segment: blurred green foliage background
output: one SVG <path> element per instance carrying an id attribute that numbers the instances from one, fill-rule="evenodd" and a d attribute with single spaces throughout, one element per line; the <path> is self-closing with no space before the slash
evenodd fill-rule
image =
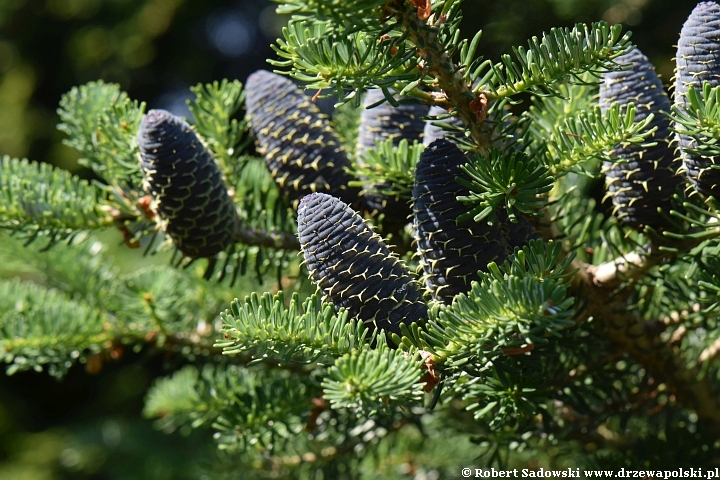
<path id="1" fill-rule="evenodd" d="M 188 114 L 185 104 L 191 85 L 226 78 L 244 80 L 254 69 L 268 68 L 264 60 L 273 55 L 270 45 L 278 36 L 286 20 L 276 15 L 274 3 L 264 0 L 0 0 L 0 154 L 50 162 L 88 177 L 92 175 L 78 166 L 76 153 L 61 144 L 62 136 L 54 127 L 59 122 L 55 111 L 61 95 L 73 86 L 97 79 L 118 83 L 134 98 L 148 103 L 149 108 L 166 108 L 177 114 Z M 141 416 L 144 394 L 153 379 L 180 367 L 175 358 L 163 351 L 126 351 L 91 375 L 82 367 L 74 368 L 61 383 L 42 373 L 27 372 L 0 379 L 0 479 L 143 479 L 212 478 L 201 471 L 216 455 L 210 437 L 199 432 L 166 435 Z M 666 84 L 672 80 L 674 49 L 683 22 L 696 3 L 692 0 L 466 0 L 464 7 L 464 37 L 483 29 L 482 54 L 494 59 L 550 28 L 600 20 L 622 23 L 633 32 L 633 40 L 656 66 Z M 414 478 L 398 473 L 397 478 Z"/>

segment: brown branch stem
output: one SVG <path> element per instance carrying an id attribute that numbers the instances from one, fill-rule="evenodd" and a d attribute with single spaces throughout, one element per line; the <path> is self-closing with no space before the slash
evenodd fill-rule
<path id="1" fill-rule="evenodd" d="M 660 264 L 669 258 L 655 243 L 641 251 L 633 252 L 597 266 L 574 260 L 570 267 L 577 270 L 571 285 L 571 292 L 585 302 L 585 318 L 598 319 L 605 328 L 605 333 L 613 344 L 629 354 L 647 369 L 649 373 L 659 381 L 666 383 L 682 405 L 694 409 L 700 418 L 712 425 L 716 431 L 720 431 L 720 397 L 707 377 L 702 377 L 699 366 L 689 368 L 689 363 L 671 343 L 665 342 L 644 327 L 646 323 L 637 312 L 629 309 L 629 300 L 633 290 L 628 285 L 641 278 L 653 267 Z M 538 224 L 538 232 L 547 240 L 563 241 L 561 234 L 548 213 Z M 681 245 L 673 244 L 680 251 L 688 251 L 700 242 L 686 241 Z M 570 250 L 565 247 L 565 253 L 570 255 Z"/>
<path id="2" fill-rule="evenodd" d="M 418 48 L 418 55 L 424 59 L 424 71 L 435 78 L 439 87 L 445 95 L 443 106 L 457 112 L 458 116 L 469 129 L 472 137 L 481 153 L 491 146 L 491 133 L 482 116 L 471 104 L 478 99 L 466 83 L 461 70 L 453 61 L 449 54 L 438 39 L 437 32 L 433 25 L 427 22 L 442 22 L 444 18 L 437 18 L 433 14 L 427 21 L 418 18 L 417 9 L 408 8 L 404 4 L 397 13 L 404 31 L 408 32 L 408 39 Z"/>
<path id="3" fill-rule="evenodd" d="M 241 225 L 237 229 L 234 236 L 234 241 L 249 245 L 265 246 L 278 249 L 293 250 L 300 250 L 299 240 L 295 234 L 287 232 L 275 232 L 255 229 Z"/>

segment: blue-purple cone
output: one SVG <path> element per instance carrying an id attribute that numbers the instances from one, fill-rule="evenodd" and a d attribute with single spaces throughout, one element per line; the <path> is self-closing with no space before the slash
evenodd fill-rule
<path id="1" fill-rule="evenodd" d="M 433 298 L 449 304 L 456 295 L 470 291 L 472 281 L 477 279 L 477 271 L 487 271 L 487 264 L 493 261 L 503 262 L 507 255 L 507 239 L 500 224 L 496 221 L 491 225 L 471 219 L 459 223 L 456 217 L 468 212 L 468 207 L 459 202 L 455 197 L 469 194 L 468 189 L 457 183 L 455 177 L 464 175 L 460 167 L 468 162 L 466 155 L 453 143 L 446 139 L 439 139 L 428 146 L 421 156 L 416 168 L 413 192 L 414 204 L 414 231 L 426 286 Z"/>
<path id="2" fill-rule="evenodd" d="M 714 87 L 720 84 L 720 6 L 715 2 L 700 2 L 693 10 L 681 29 L 676 58 L 676 80 L 674 96 L 674 104 L 681 108 L 687 105 L 686 93 L 691 84 L 698 90 L 706 80 Z M 685 149 L 694 147 L 694 140 L 688 136 L 678 134 L 677 138 L 687 176 L 695 190 L 705 196 L 720 198 L 720 169 L 711 167 L 716 165 L 720 166 L 720 157 L 704 157 L 688 153 Z"/>
<path id="3" fill-rule="evenodd" d="M 396 147 L 404 138 L 409 144 L 421 140 L 425 126 L 422 116 L 427 115 L 429 109 L 426 105 L 416 104 L 400 104 L 397 108 L 386 102 L 373 108 L 367 108 L 381 101 L 385 98 L 382 90 L 375 89 L 367 92 L 363 101 L 363 109 L 361 115 L 356 152 L 356 160 L 359 164 L 363 164 L 363 155 L 376 147 L 376 142 L 383 142 L 391 139 Z M 411 208 L 407 200 L 399 197 L 390 197 L 372 192 L 363 192 L 367 207 L 379 214 L 383 213 L 390 222 L 398 224 L 405 224 L 410 216 Z M 383 185 L 378 185 L 374 187 L 382 189 Z"/>
<path id="4" fill-rule="evenodd" d="M 350 162 L 337 137 L 331 128 L 328 119 L 308 97 L 291 81 L 284 77 L 265 70 L 259 70 L 249 76 L 245 85 L 247 113 L 252 131 L 257 139 L 258 151 L 264 158 L 273 177 L 281 190 L 296 208 L 301 197 L 314 192 L 325 192 L 337 196 L 350 205 L 358 201 L 359 189 L 348 187 Z"/>
<path id="5" fill-rule="evenodd" d="M 337 308 L 345 307 L 351 315 L 378 329 L 400 334 L 399 325 L 422 321 L 427 318 L 427 306 L 423 299 L 419 286 L 403 265 L 357 213 L 341 200 L 325 193 L 315 193 L 302 198 L 298 210 L 298 234 L 304 258 L 312 280 Z"/>
<path id="6" fill-rule="evenodd" d="M 426 147 L 438 139 L 445 138 L 452 140 L 456 134 L 452 132 L 449 132 L 436 125 L 433 125 L 433 120 L 428 120 L 425 124 L 423 134 L 423 143 Z M 464 128 L 464 124 L 459 117 L 456 116 L 436 121 Z M 438 106 L 434 106 L 429 109 L 428 115 L 433 116 L 445 115 L 448 112 L 443 108 Z"/>
<path id="7" fill-rule="evenodd" d="M 422 117 L 428 114 L 429 106 L 415 103 L 401 103 L 396 108 L 387 101 L 373 108 L 368 107 L 381 101 L 385 98 L 382 90 L 374 89 L 367 92 L 364 98 L 356 152 L 357 157 L 361 158 L 367 150 L 375 148 L 376 142 L 382 142 L 392 138 L 395 146 L 404 138 L 410 143 L 421 140 L 425 126 L 425 122 Z"/>
<path id="8" fill-rule="evenodd" d="M 194 258 L 213 256 L 231 245 L 239 222 L 236 210 L 222 177 L 222 173 L 209 152 L 186 121 L 164 110 L 150 110 L 142 120 L 138 134 L 141 168 L 144 175 L 143 187 L 152 198 L 154 207 L 164 229 L 178 249 L 187 256 Z"/>
<path id="9" fill-rule="evenodd" d="M 604 80 L 600 87 L 600 105 L 604 112 L 616 101 L 622 108 L 629 103 L 634 103 L 636 109 L 635 122 L 639 122 L 651 115 L 655 115 L 649 127 L 657 130 L 648 138 L 647 142 L 657 142 L 656 146 L 645 148 L 633 145 L 617 145 L 614 150 L 615 162 L 604 162 L 607 194 L 612 200 L 616 217 L 623 224 L 640 229 L 647 225 L 659 229 L 668 223 L 658 209 L 667 210 L 670 206 L 670 200 L 683 180 L 676 172 L 673 149 L 669 146 L 672 136 L 668 116 L 671 105 L 662 83 L 648 59 L 637 48 L 616 60 L 619 65 L 630 65 L 628 70 L 613 71 L 603 74 Z"/>

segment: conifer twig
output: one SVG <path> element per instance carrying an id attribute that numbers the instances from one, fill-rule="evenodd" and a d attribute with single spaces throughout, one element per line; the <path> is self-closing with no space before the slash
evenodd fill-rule
<path id="1" fill-rule="evenodd" d="M 440 88 L 445 95 L 444 101 L 432 103 L 451 107 L 462 121 L 470 129 L 471 135 L 481 153 L 491 145 L 490 131 L 484 125 L 484 119 L 487 114 L 487 102 L 483 95 L 476 96 L 465 83 L 462 70 L 454 63 L 451 57 L 439 41 L 436 31 L 428 28 L 424 20 L 419 18 L 417 9 L 408 8 L 404 6 L 399 13 L 402 27 L 408 34 L 408 38 L 418 49 L 418 55 L 424 59 L 424 70 L 436 79 Z M 439 23 L 446 20 L 441 16 L 434 20 Z M 431 15 L 430 20 L 436 18 Z"/>
<path id="2" fill-rule="evenodd" d="M 720 400 L 707 376 L 701 379 L 701 373 L 698 367 L 689 368 L 687 359 L 680 355 L 670 344 L 662 342 L 657 335 L 652 335 L 646 330 L 644 321 L 636 312 L 628 310 L 628 301 L 633 289 L 617 289 L 626 281 L 639 279 L 651 268 L 666 259 L 654 244 L 646 252 L 633 252 L 597 266 L 590 265 L 575 258 L 569 268 L 577 269 L 572 284 L 576 297 L 588 299 L 585 308 L 586 318 L 597 318 L 605 327 L 608 338 L 616 345 L 628 353 L 646 368 L 657 379 L 668 384 L 682 404 L 694 409 L 700 418 L 711 423 L 720 432 Z M 536 228 L 545 240 L 558 239 L 563 236 L 554 223 L 539 221 Z M 689 251 L 694 245 L 693 241 L 685 241 L 681 247 L 681 251 Z M 565 254 L 571 253 L 565 248 Z"/>
<path id="3" fill-rule="evenodd" d="M 640 279 L 654 266 L 659 264 L 664 258 L 652 245 L 650 250 L 645 252 L 632 252 L 599 265 L 587 265 L 586 269 L 594 284 L 599 287 L 611 290 L 617 288 L 624 282 Z"/>
<path id="4" fill-rule="evenodd" d="M 286 232 L 268 231 L 250 228 L 250 227 L 241 226 L 236 229 L 234 241 L 249 245 L 265 246 L 278 249 L 293 250 L 300 250 L 300 245 L 297 236 L 292 233 Z"/>
<path id="5" fill-rule="evenodd" d="M 700 418 L 712 424 L 716 430 L 720 431 L 720 398 L 714 391 L 712 383 L 705 377 L 699 380 L 701 373 L 698 367 L 689 368 L 687 360 L 676 352 L 676 350 L 655 335 L 649 335 L 645 328 L 643 320 L 634 312 L 627 310 L 627 301 L 630 291 L 626 290 L 612 298 L 612 292 L 592 284 L 586 284 L 588 300 L 587 313 L 600 320 L 606 328 L 606 332 L 610 340 L 637 360 L 655 377 L 668 385 L 681 403 L 694 409 Z"/>

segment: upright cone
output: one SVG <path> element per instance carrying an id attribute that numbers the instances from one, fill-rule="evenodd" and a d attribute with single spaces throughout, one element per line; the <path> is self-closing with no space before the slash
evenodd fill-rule
<path id="1" fill-rule="evenodd" d="M 356 152 L 356 161 L 361 164 L 367 151 L 376 148 L 376 143 L 392 139 L 394 146 L 398 145 L 403 138 L 411 144 L 422 139 L 425 123 L 422 117 L 428 113 L 428 106 L 419 104 L 401 104 L 395 107 L 387 102 L 381 104 L 373 108 L 369 107 L 384 100 L 383 90 L 375 89 L 367 92 L 363 101 L 363 109 L 361 115 Z M 368 208 L 378 213 L 383 213 L 391 223 L 401 225 L 406 224 L 411 213 L 411 207 L 405 199 L 397 197 L 389 197 L 376 193 L 364 191 L 363 196 Z"/>
<path id="2" fill-rule="evenodd" d="M 138 134 L 141 168 L 144 175 L 143 187 L 152 198 L 153 208 L 161 221 L 162 226 L 177 248 L 185 255 L 193 258 L 213 256 L 231 245 L 239 222 L 236 209 L 229 195 L 220 170 L 209 152 L 186 121 L 164 110 L 150 110 L 142 120 Z"/>
<path id="3" fill-rule="evenodd" d="M 686 94 L 690 85 L 701 90 L 703 82 L 707 81 L 714 87 L 720 84 L 720 6 L 715 2 L 700 2 L 691 13 L 681 30 L 676 57 L 676 79 L 674 97 L 674 104 L 683 109 L 687 104 Z M 678 134 L 678 141 L 686 174 L 695 190 L 705 196 L 720 198 L 720 168 L 712 168 L 720 165 L 720 157 L 704 157 L 686 152 L 694 146 L 694 140 L 688 136 Z"/>
<path id="4" fill-rule="evenodd" d="M 298 231 L 302 252 L 312 280 L 337 307 L 344 307 L 355 317 L 381 330 L 398 333 L 400 324 L 408 324 L 427 318 L 427 307 L 417 284 L 403 265 L 357 213 L 341 200 L 323 193 L 315 193 L 302 198 L 298 210 Z"/>
<path id="5" fill-rule="evenodd" d="M 350 205 L 356 203 L 359 195 L 359 189 L 348 187 L 350 162 L 337 137 L 330 127 L 328 120 L 303 92 L 288 79 L 268 71 L 259 70 L 249 76 L 245 85 L 247 112 L 252 130 L 257 140 L 259 153 L 263 156 L 274 179 L 282 191 L 295 207 L 303 196 L 315 192 L 325 192 L 338 197 Z"/>
<path id="6" fill-rule="evenodd" d="M 457 294 L 468 292 L 479 270 L 487 271 L 488 262 L 503 262 L 507 255 L 507 238 L 497 220 L 491 225 L 471 219 L 458 223 L 457 218 L 469 209 L 455 198 L 469 193 L 468 189 L 457 183 L 455 177 L 464 175 L 461 168 L 468 160 L 464 153 L 452 142 L 444 138 L 435 141 L 425 149 L 416 167 L 416 179 L 413 191 L 414 205 L 414 231 L 426 286 L 433 298 L 449 305 Z"/>
<path id="7" fill-rule="evenodd" d="M 603 75 L 604 81 L 600 87 L 600 106 L 605 111 L 615 102 L 619 102 L 622 107 L 632 102 L 636 109 L 635 122 L 639 122 L 654 114 L 650 127 L 657 130 L 648 138 L 648 142 L 657 142 L 656 146 L 645 148 L 634 145 L 618 145 L 614 150 L 616 161 L 605 162 L 603 167 L 606 177 L 607 195 L 612 199 L 615 214 L 620 222 L 631 227 L 642 229 L 645 225 L 660 229 L 667 222 L 658 209 L 668 210 L 670 199 L 682 181 L 681 177 L 675 174 L 674 155 L 669 143 L 671 136 L 670 123 L 667 115 L 671 108 L 670 101 L 654 68 L 645 55 L 637 49 L 616 59 L 619 64 L 629 64 L 632 69 L 608 72 Z"/>

